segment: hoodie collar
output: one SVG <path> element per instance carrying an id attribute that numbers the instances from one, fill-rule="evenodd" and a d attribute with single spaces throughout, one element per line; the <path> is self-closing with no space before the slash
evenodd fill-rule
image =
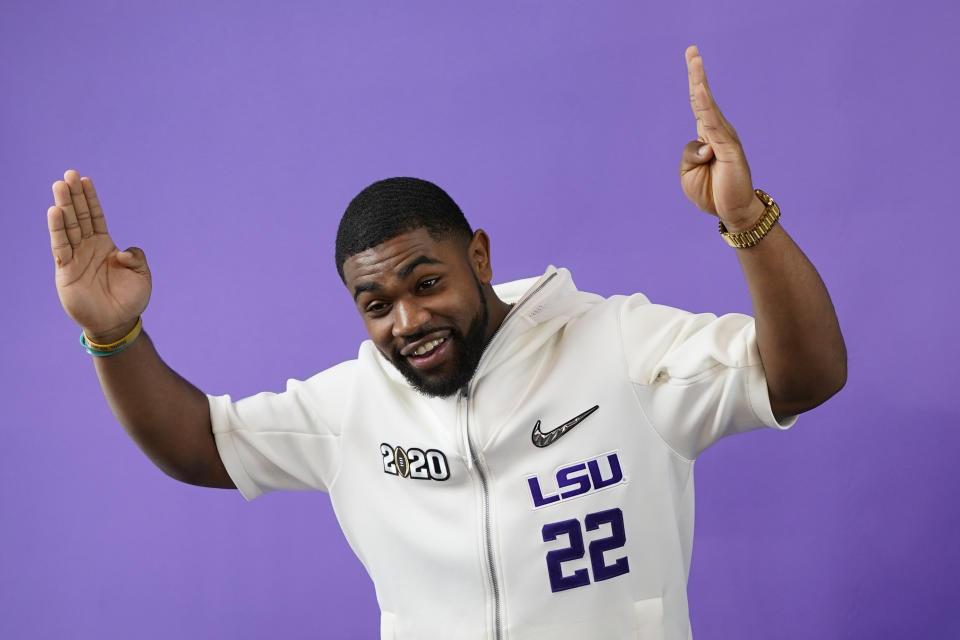
<path id="1" fill-rule="evenodd" d="M 494 285 L 494 291 L 501 300 L 513 306 L 489 342 L 476 372 L 474 380 L 484 373 L 493 370 L 510 350 L 509 346 L 530 329 L 560 316 L 569 316 L 579 304 L 572 306 L 568 303 L 580 303 L 579 296 L 569 296 L 578 292 L 569 271 L 564 268 L 558 268 L 550 265 L 541 276 L 522 279 Z M 361 355 L 365 348 L 373 352 L 381 367 L 390 378 L 408 387 L 409 383 L 390 361 L 379 352 L 369 339 L 361 347 Z"/>

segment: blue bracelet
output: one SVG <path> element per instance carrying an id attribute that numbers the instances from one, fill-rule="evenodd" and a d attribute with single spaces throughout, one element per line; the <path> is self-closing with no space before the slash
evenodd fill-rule
<path id="1" fill-rule="evenodd" d="M 128 348 L 133 342 L 133 340 L 120 348 L 110 352 L 103 352 L 97 351 L 88 346 L 85 340 L 85 336 L 82 332 L 80 338 L 80 343 L 88 354 L 92 356 L 103 357 L 114 355 Z"/>

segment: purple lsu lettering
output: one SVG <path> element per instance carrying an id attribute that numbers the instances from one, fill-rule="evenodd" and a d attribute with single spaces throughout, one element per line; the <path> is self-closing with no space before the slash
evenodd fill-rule
<path id="1" fill-rule="evenodd" d="M 618 455 L 614 452 L 583 462 L 567 465 L 559 469 L 556 473 L 557 492 L 544 496 L 538 476 L 527 478 L 534 506 L 537 508 L 586 494 L 591 491 L 597 491 L 620 483 L 624 479 Z M 609 474 L 606 478 L 601 470 L 601 461 L 605 461 Z"/>

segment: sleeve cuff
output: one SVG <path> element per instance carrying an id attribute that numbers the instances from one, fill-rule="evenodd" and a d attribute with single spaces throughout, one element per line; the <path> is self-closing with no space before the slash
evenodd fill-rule
<path id="1" fill-rule="evenodd" d="M 748 396 L 751 407 L 755 414 L 765 426 L 779 430 L 789 429 L 797 421 L 798 415 L 788 415 L 778 421 L 774 415 L 770 402 L 768 389 L 762 365 L 754 365 L 749 367 L 749 372 L 746 383 Z"/>
<path id="2" fill-rule="evenodd" d="M 219 455 L 231 479 L 242 496 L 248 501 L 252 501 L 264 493 L 252 480 L 243 465 L 235 440 L 235 431 L 231 430 L 228 415 L 228 408 L 231 403 L 230 395 L 216 396 L 207 395 L 210 407 L 211 425 Z"/>

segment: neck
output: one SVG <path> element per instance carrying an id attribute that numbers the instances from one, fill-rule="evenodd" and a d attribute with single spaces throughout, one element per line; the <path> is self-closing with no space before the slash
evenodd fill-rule
<path id="1" fill-rule="evenodd" d="M 493 290 L 492 286 L 488 284 L 484 286 L 484 294 L 487 302 L 489 317 L 486 340 L 488 342 L 500 327 L 509 311 L 513 305 L 506 303 L 499 298 Z"/>

